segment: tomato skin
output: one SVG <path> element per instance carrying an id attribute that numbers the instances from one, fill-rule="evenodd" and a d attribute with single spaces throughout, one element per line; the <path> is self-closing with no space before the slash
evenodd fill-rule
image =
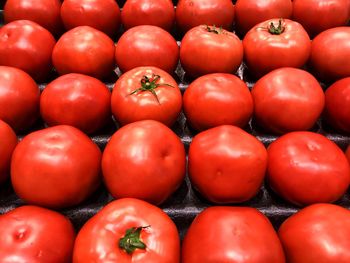
<path id="1" fill-rule="evenodd" d="M 120 129 L 114 134 L 104 150 L 102 161 L 102 170 L 105 183 L 110 193 L 116 198 L 132 197 L 141 199 L 157 205 L 163 203 L 180 185 L 184 179 L 186 159 L 184 146 L 178 137 L 166 126 L 159 122 L 151 120 L 145 120 L 132 123 L 125 126 Z"/>
<path id="2" fill-rule="evenodd" d="M 309 130 L 316 122 L 323 110 L 325 103 L 325 96 L 321 86 L 315 78 L 309 73 L 301 69 L 289 68 L 281 68 L 273 71 L 264 76 L 256 83 L 252 89 L 252 94 L 254 102 L 254 115 L 257 122 L 267 130 L 277 134 L 282 134 L 293 131 L 304 130 Z"/>
<path id="3" fill-rule="evenodd" d="M 176 18 L 177 26 L 182 30 L 180 31 L 186 32 L 192 28 L 201 25 L 207 25 L 211 26 L 215 25 L 223 28 L 230 31 L 232 28 L 234 20 L 235 10 L 233 3 L 229 0 L 179 0 L 177 5 L 176 12 Z"/>
<path id="4" fill-rule="evenodd" d="M 175 225 L 167 215 L 159 208 L 143 201 L 136 199 L 128 198 L 124 198 L 113 201 L 106 206 L 86 223 L 80 231 L 75 242 L 73 258 L 73 263 L 103 263 L 107 262 L 130 263 L 152 263 L 156 262 L 169 263 L 180 263 L 180 242 L 178 233 Z M 146 245 L 146 250 L 137 249 L 130 255 L 118 247 L 119 239 L 123 237 L 127 229 L 143 226 L 150 226 L 142 230 L 141 235 L 141 239 Z"/>
<path id="5" fill-rule="evenodd" d="M 180 51 L 180 61 L 186 73 L 193 77 L 198 77 L 206 74 L 215 73 L 231 73 L 236 72 L 242 61 L 243 57 L 243 47 L 241 42 L 237 36 L 233 33 L 225 30 L 220 31 L 220 29 L 212 27 L 209 27 L 202 25 L 193 28 L 185 34 L 184 38 L 182 39 Z M 213 30 L 218 30 L 219 33 L 209 32 L 208 29 Z"/>
<path id="6" fill-rule="evenodd" d="M 0 28 L 0 65 L 15 67 L 21 69 L 29 74 L 36 80 L 41 81 L 46 78 L 51 69 L 51 57 L 52 51 L 56 42 L 50 32 L 36 23 L 28 20 L 18 20 L 7 24 Z"/>
<path id="7" fill-rule="evenodd" d="M 61 124 L 73 126 L 88 134 L 93 133 L 103 127 L 106 122 L 110 118 L 111 112 L 110 106 L 111 94 L 105 84 L 95 78 L 80 74 L 72 73 L 58 78 L 47 85 L 41 95 L 40 102 L 40 107 L 41 115 L 46 123 L 50 126 L 59 125 Z"/>
<path id="8" fill-rule="evenodd" d="M 182 97 L 181 92 L 175 80 L 167 72 L 155 67 L 137 67 L 123 74 L 117 81 L 113 89 L 111 102 L 113 115 L 118 121 L 122 125 L 137 121 L 150 119 L 159 121 L 170 127 L 176 120 L 181 111 L 182 105 Z M 160 86 L 153 90 L 157 94 L 157 98 L 149 91 L 140 91 L 134 94 L 130 94 L 141 87 L 141 81 L 145 75 L 151 79 L 153 74 L 160 76 L 160 78 L 157 84 L 167 84 L 173 86 Z"/>
<path id="9" fill-rule="evenodd" d="M 56 209 L 72 206 L 82 202 L 99 186 L 100 176 L 101 152 L 97 146 L 83 133 L 79 130 L 71 126 L 61 125 L 34 132 L 26 136 L 16 147 L 13 154 L 11 164 L 11 178 L 12 184 L 17 195 L 22 199 L 28 203 Z"/>
<path id="10" fill-rule="evenodd" d="M 6 181 L 9 176 L 10 172 L 10 165 L 11 161 L 12 153 L 17 144 L 17 138 L 15 133 L 12 129 L 8 124 L 1 120 L 0 121 L 0 184 L 2 184 Z"/>
<path id="11" fill-rule="evenodd" d="M 253 100 L 247 85 L 240 79 L 234 75 L 222 73 L 215 73 L 203 76 L 192 82 L 186 90 L 183 98 L 184 110 L 187 120 L 194 129 L 201 131 L 221 125 L 228 124 L 235 125 L 241 127 L 246 126 L 253 112 Z"/>
<path id="12" fill-rule="evenodd" d="M 350 214 L 349 210 L 339 206 L 330 204 L 315 204 L 301 210 L 286 220 L 279 229 L 279 236 L 285 251 L 288 263 L 344 263 L 350 261 Z"/>
<path id="13" fill-rule="evenodd" d="M 267 218 L 260 212 L 254 208 L 246 207 L 222 207 L 218 206 L 208 208 L 199 214 L 192 223 L 184 239 L 182 247 L 182 263 L 212 263 L 217 262 L 238 263 L 285 263 L 284 253 L 281 244 L 273 227 Z"/>
<path id="14" fill-rule="evenodd" d="M 237 127 L 229 125 L 223 125 L 202 132 L 195 136 L 190 145 L 188 159 L 188 173 L 193 186 L 207 199 L 214 203 L 238 203 L 246 201 L 255 196 L 263 182 L 265 174 L 267 162 L 267 153 L 264 145 L 253 136 Z"/>
<path id="15" fill-rule="evenodd" d="M 293 132 L 280 137 L 268 147 L 268 157 L 267 178 L 272 189 L 282 197 L 292 203 L 301 206 L 325 202 L 333 202 L 340 198 L 346 191 L 350 183 L 350 169 L 349 164 L 342 150 L 334 143 L 322 135 L 310 132 Z"/>

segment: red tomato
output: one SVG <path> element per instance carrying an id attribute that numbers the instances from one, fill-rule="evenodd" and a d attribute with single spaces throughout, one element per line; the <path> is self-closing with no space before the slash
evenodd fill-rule
<path id="1" fill-rule="evenodd" d="M 193 186 L 208 200 L 215 203 L 237 203 L 247 201 L 256 195 L 264 179 L 267 162 L 267 153 L 264 145 L 253 136 L 237 127 L 228 125 L 223 125 L 200 133 L 194 137 L 189 149 L 188 173 Z"/>
<path id="2" fill-rule="evenodd" d="M 0 184 L 4 183 L 6 181 L 9 176 L 10 172 L 10 165 L 11 161 L 12 153 L 14 149 L 17 144 L 17 138 L 15 133 L 9 125 L 1 120 L 0 121 Z"/>
<path id="3" fill-rule="evenodd" d="M 306 63 L 309 57 L 311 48 L 311 42 L 307 33 L 299 23 L 289 20 L 272 19 L 261 23 L 252 28 L 246 35 L 243 40 L 244 54 L 246 63 L 251 73 L 256 76 L 260 77 L 273 70 L 283 67 L 291 67 L 300 68 Z"/>
<path id="4" fill-rule="evenodd" d="M 131 70 L 122 75 L 115 84 L 112 94 L 112 111 L 115 118 L 123 125 L 137 121 L 150 119 L 159 121 L 170 127 L 176 120 L 182 108 L 182 97 L 181 92 L 176 82 L 169 74 L 162 70 L 154 67 L 139 67 Z"/>
<path id="5" fill-rule="evenodd" d="M 115 66 L 114 57 L 115 47 L 113 41 L 106 35 L 102 32 L 88 26 L 79 26 L 65 33 L 58 41 L 54 48 L 52 55 L 53 64 L 60 75 L 71 73 L 79 73 L 89 75 L 98 78 L 103 78 L 111 74 Z"/>
<path id="6" fill-rule="evenodd" d="M 122 11 L 121 15 L 122 23 L 125 29 L 141 25 L 152 25 L 160 27 L 165 30 L 170 31 L 174 25 L 175 17 L 175 13 L 174 6 L 171 0 L 127 0 L 124 5 Z"/>
<path id="7" fill-rule="evenodd" d="M 233 33 L 222 29 L 211 26 L 206 26 L 202 25 L 193 28 L 185 34 L 184 38 L 182 39 L 180 51 L 180 57 L 181 65 L 189 76 L 196 77 L 211 73 L 232 73 L 236 71 L 242 62 L 243 56 L 243 47 L 241 42 L 237 36 Z"/>
<path id="8" fill-rule="evenodd" d="M 279 138 L 268 147 L 268 162 L 267 177 L 272 189 L 285 199 L 294 204 L 301 206 L 324 202 L 333 202 L 340 198 L 346 191 L 350 183 L 350 169 L 349 164 L 342 150 L 334 143 L 322 135 L 310 132 L 292 132 Z"/>
<path id="9" fill-rule="evenodd" d="M 110 105 L 111 95 L 107 87 L 102 82 L 95 78 L 79 74 L 72 73 L 60 77 L 50 83 L 43 91 L 40 100 L 40 105 L 41 115 L 46 123 L 50 126 L 62 124 L 70 125 L 80 129 L 81 130 L 86 133 L 92 133 L 98 130 L 104 126 L 111 115 Z"/>
<path id="10" fill-rule="evenodd" d="M 337 79 L 348 77 L 350 76 L 350 27 L 340 27 L 336 28 L 333 28 L 325 31 L 320 34 L 313 40 L 312 45 L 310 60 L 312 66 L 315 72 L 318 76 L 320 78 L 327 81 Z"/>
<path id="11" fill-rule="evenodd" d="M 145 25 L 143 26 L 137 26 L 130 29 L 121 36 L 116 46 L 116 51 L 115 55 L 117 64 L 122 72 L 128 71 L 136 67 L 143 66 L 152 66 L 157 67 L 171 73 L 174 71 L 178 63 L 179 53 L 179 48 L 174 38 L 166 31 L 156 26 Z"/>
<path id="12" fill-rule="evenodd" d="M 61 125 L 34 132 L 28 135 L 18 144 L 13 153 L 11 165 L 11 178 L 14 189 L 18 196 L 28 203 L 35 204 L 46 207 L 57 208 L 63 208 L 81 203 L 85 199 L 98 187 L 100 179 L 99 175 L 100 171 L 101 157 L 101 153 L 98 147 L 83 133 L 74 127 Z"/>
<path id="13" fill-rule="evenodd" d="M 309 73 L 303 70 L 292 68 L 282 68 L 273 71 L 267 74 L 256 83 L 252 90 L 252 94 L 254 102 L 255 116 L 258 123 L 266 129 L 274 133 L 281 134 L 293 131 L 304 130 L 309 130 L 315 123 L 321 114 L 323 110 L 325 102 L 325 97 L 322 88 L 316 79 Z"/>
<path id="14" fill-rule="evenodd" d="M 177 25 L 184 33 L 194 27 L 201 25 L 205 25 L 221 27 L 227 30 L 231 30 L 233 25 L 234 20 L 235 10 L 234 6 L 231 0 L 179 0 L 177 5 L 176 12 L 176 19 Z"/>
<path id="15" fill-rule="evenodd" d="M 162 203 L 179 187 L 183 180 L 185 175 L 185 149 L 179 138 L 167 127 L 161 123 L 151 120 L 146 120 L 129 124 L 120 129 L 114 134 L 104 150 L 102 161 L 102 169 L 105 183 L 109 191 L 115 198 L 132 197 L 141 199 L 157 205 Z"/>
<path id="16" fill-rule="evenodd" d="M 235 7 L 236 23 L 236 27 L 239 32 L 243 34 L 247 32 L 256 25 L 267 20 L 275 18 L 289 18 L 292 16 L 292 12 L 293 8 L 291 0 L 237 0 Z"/>
<path id="17" fill-rule="evenodd" d="M 314 36 L 321 32 L 331 28 L 346 25 L 350 18 L 350 0 L 307 0 L 309 1 L 301 0 L 293 0 L 293 19 L 303 25 L 304 28 L 308 31 L 310 35 Z"/>
<path id="18" fill-rule="evenodd" d="M 105 262 L 132 263 L 179 263 L 180 259 L 180 243 L 178 233 L 175 225 L 167 215 L 159 208 L 143 201 L 129 198 L 125 198 L 111 202 L 100 211 L 85 224 L 78 235 L 74 246 L 73 263 L 100 263 Z"/>
<path id="19" fill-rule="evenodd" d="M 187 233 L 183 242 L 182 251 L 182 263 L 227 263 L 231 262 L 238 263 L 285 263 L 284 253 L 281 244 L 273 227 L 267 218 L 260 212 L 254 208 L 244 207 L 211 207 L 206 209 L 195 218 Z"/>
<path id="20" fill-rule="evenodd" d="M 285 221 L 279 229 L 279 236 L 285 251 L 288 263 L 343 263 L 350 262 L 350 210 L 331 204 L 316 204 L 303 209 Z"/>
<path id="21" fill-rule="evenodd" d="M 61 10 L 61 14 L 62 20 L 66 29 L 69 30 L 75 27 L 82 26 L 89 26 L 101 31 L 110 36 L 115 36 L 119 29 L 121 24 L 120 11 L 118 4 L 115 0 L 65 0 L 62 5 Z"/>
<path id="22" fill-rule="evenodd" d="M 20 69 L 4 66 L 0 66 L 0 118 L 7 123 L 14 129 L 17 131 L 22 131 L 31 127 L 39 116 L 39 109 L 40 91 L 34 80 L 26 73 Z"/>
<path id="23" fill-rule="evenodd" d="M 253 102 L 252 97 L 247 86 L 242 80 L 235 76 L 230 74 L 217 73 L 203 76 L 197 79 L 189 85 L 184 94 L 183 100 L 184 106 L 184 110 L 187 120 L 192 127 L 200 131 L 221 125 L 230 124 L 242 127 L 246 126 L 253 112 Z"/>
<path id="24" fill-rule="evenodd" d="M 40 81 L 46 78 L 51 69 L 51 55 L 56 41 L 49 31 L 34 22 L 26 20 L 19 20 L 10 23 L 0 28 L 0 65 L 16 67 L 25 71 L 35 79 Z"/>

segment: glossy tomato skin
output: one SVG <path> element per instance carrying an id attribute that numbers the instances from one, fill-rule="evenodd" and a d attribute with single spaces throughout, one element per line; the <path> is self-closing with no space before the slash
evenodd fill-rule
<path id="1" fill-rule="evenodd" d="M 229 125 L 223 125 L 202 132 L 195 136 L 190 145 L 188 159 L 188 170 L 190 179 L 193 185 L 205 198 L 214 203 L 237 203 L 247 201 L 256 195 L 264 179 L 267 163 L 267 153 L 264 145 L 253 136 L 237 127 Z"/>
<path id="2" fill-rule="evenodd" d="M 47 209 L 34 206 L 22 206 L 0 216 L 0 229 L 1 233 L 0 240 L 1 244 L 0 251 L 0 262 L 7 262 L 55 263 L 70 263 L 73 252 L 75 234 L 73 226 L 67 218 L 56 212 Z"/>
<path id="3" fill-rule="evenodd" d="M 56 209 L 72 206 L 80 203 L 88 197 L 99 186 L 100 176 L 101 152 L 97 146 L 83 133 L 79 130 L 71 126 L 61 125 L 34 132 L 26 136 L 16 147 L 12 157 L 11 166 L 11 178 L 12 184 L 17 195 L 22 199 L 28 203 Z"/>
<path id="4" fill-rule="evenodd" d="M 160 27 L 167 31 L 171 30 L 174 24 L 175 18 L 175 11 L 174 6 L 171 0 L 127 0 L 124 5 L 122 11 L 121 15 L 122 23 L 125 29 L 141 25 L 151 25 Z"/>
<path id="5" fill-rule="evenodd" d="M 120 27 L 121 23 L 120 10 L 118 5 L 115 0 L 64 0 L 61 9 L 61 14 L 62 20 L 66 29 L 69 30 L 75 27 L 82 26 L 89 26 L 103 32 L 108 35 L 112 37 L 116 35 Z"/>
<path id="6" fill-rule="evenodd" d="M 268 219 L 260 212 L 254 208 L 246 207 L 211 207 L 206 209 L 198 215 L 192 223 L 184 239 L 182 247 L 182 263 L 212 263 L 216 262 L 253 263 L 285 263 L 284 253 L 280 242 L 277 235 Z"/>
<path id="7" fill-rule="evenodd" d="M 4 183 L 6 181 L 10 174 L 10 165 L 11 161 L 12 153 L 17 144 L 17 138 L 15 133 L 12 129 L 8 124 L 1 120 L 0 121 L 0 184 Z"/>
<path id="8" fill-rule="evenodd" d="M 202 25 L 193 28 L 185 34 L 184 38 L 182 39 L 180 51 L 180 58 L 181 64 L 187 74 L 193 77 L 198 77 L 206 74 L 215 73 L 233 73 L 237 70 L 241 63 L 243 58 L 243 49 L 241 41 L 234 33 L 217 28 Z M 209 32 L 214 30 L 217 32 Z"/>
<path id="9" fill-rule="evenodd" d="M 117 121 L 122 125 L 137 121 L 150 119 L 159 121 L 170 127 L 176 120 L 182 108 L 182 97 L 181 92 L 175 80 L 167 72 L 155 67 L 137 67 L 123 74 L 117 81 L 113 89 L 111 102 L 113 114 Z M 161 86 L 154 88 L 156 96 L 150 91 L 139 91 L 133 94 L 133 92 L 142 87 L 141 82 L 145 75 L 148 78 L 153 79 L 157 76 L 159 76 L 159 80 L 155 82 Z M 163 85 L 165 84 L 171 85 L 172 86 Z"/>
<path id="10" fill-rule="evenodd" d="M 201 77 L 192 82 L 186 90 L 183 97 L 184 111 L 188 122 L 193 128 L 200 131 L 226 124 L 236 125 L 237 126 L 242 127 L 246 126 L 253 112 L 253 100 L 247 85 L 240 79 L 234 75 L 222 73 L 213 73 Z"/>
<path id="11" fill-rule="evenodd" d="M 268 147 L 268 159 L 267 178 L 272 189 L 282 197 L 288 201 L 299 206 L 304 206 L 316 203 L 329 203 L 338 200 L 346 191 L 350 183 L 350 169 L 349 164 L 342 150 L 334 143 L 322 135 L 310 132 L 291 132 L 279 138 Z"/>
<path id="12" fill-rule="evenodd" d="M 88 26 L 79 26 L 63 34 L 55 46 L 52 55 L 52 60 L 56 69 L 60 75 L 71 73 L 78 73 L 87 75 L 98 78 L 103 78 L 111 74 L 115 66 L 114 57 L 115 47 L 113 41 L 104 33 Z"/>
<path id="13" fill-rule="evenodd" d="M 115 55 L 117 64 L 123 73 L 136 67 L 145 66 L 152 66 L 157 67 L 171 74 L 175 69 L 177 65 L 179 57 L 179 48 L 174 38 L 166 31 L 159 27 L 148 25 L 134 27 L 126 31 L 120 38 L 116 46 L 116 51 Z"/>
<path id="14" fill-rule="evenodd" d="M 311 42 L 307 33 L 299 23 L 286 19 L 282 21 L 282 26 L 286 29 L 280 34 L 271 34 L 268 29 L 272 23 L 277 27 L 279 23 L 279 19 L 271 19 L 256 25 L 247 33 L 243 40 L 244 56 L 245 60 L 250 72 L 256 77 L 260 77 L 275 69 L 283 67 L 291 67 L 300 68 L 306 63 L 310 55 L 311 47 Z"/>
<path id="15" fill-rule="evenodd" d="M 104 181 L 110 193 L 116 198 L 131 197 L 141 199 L 157 205 L 162 203 L 179 187 L 183 180 L 185 175 L 185 150 L 183 145 L 179 138 L 166 126 L 159 122 L 151 120 L 145 120 L 132 123 L 125 126 L 120 129 L 114 134 L 104 150 L 102 161 L 102 168 Z"/>
<path id="16" fill-rule="evenodd" d="M 73 263 L 101 263 L 110 262 L 127 263 L 131 262 L 136 263 L 152 263 L 156 262 L 169 263 L 179 263 L 180 259 L 180 242 L 177 230 L 175 225 L 167 215 L 159 208 L 143 201 L 136 199 L 128 198 L 124 198 L 111 202 L 86 223 L 80 231 L 75 242 L 73 258 Z M 141 240 L 146 246 L 146 250 L 136 249 L 132 254 L 128 254 L 118 246 L 119 240 L 124 236 L 126 231 L 133 227 L 147 227 L 141 230 Z"/>
<path id="17" fill-rule="evenodd" d="M 46 78 L 51 69 L 51 57 L 52 51 L 56 42 L 50 32 L 36 23 L 28 20 L 16 20 L 0 28 L 0 65 L 15 67 L 23 70 L 33 77 L 36 80 L 41 81 Z"/>
<path id="18" fill-rule="evenodd" d="M 309 73 L 303 70 L 294 68 L 281 68 L 273 71 L 264 76 L 255 84 L 252 90 L 252 94 L 254 102 L 254 115 L 258 123 L 268 131 L 277 134 L 282 134 L 293 131 L 304 130 L 309 130 L 316 122 L 323 110 L 325 103 L 325 96 L 321 86 L 315 78 Z"/>
<path id="19" fill-rule="evenodd" d="M 177 5 L 176 12 L 176 19 L 177 25 L 181 31 L 186 32 L 192 28 L 201 25 L 206 25 L 213 26 L 222 27 L 227 30 L 231 30 L 233 25 L 234 20 L 235 10 L 234 6 L 231 0 L 179 0 Z"/>
<path id="20" fill-rule="evenodd" d="M 63 124 L 73 126 L 88 134 L 93 133 L 103 127 L 111 115 L 110 102 L 111 98 L 111 94 L 106 85 L 97 79 L 81 74 L 71 73 L 58 78 L 47 85 L 41 95 L 40 102 L 40 107 L 41 115 L 46 123 L 50 126 Z"/>
<path id="21" fill-rule="evenodd" d="M 0 118 L 11 126 L 15 131 L 22 131 L 26 130 L 32 126 L 39 116 L 39 108 L 40 92 L 39 88 L 33 79 L 28 74 L 21 70 L 16 68 L 4 66 L 0 66 Z"/>
<path id="22" fill-rule="evenodd" d="M 343 263 L 350 262 L 350 211 L 340 206 L 329 204 L 315 204 L 301 210 L 286 220 L 279 229 L 279 236 L 285 251 L 288 263 Z"/>

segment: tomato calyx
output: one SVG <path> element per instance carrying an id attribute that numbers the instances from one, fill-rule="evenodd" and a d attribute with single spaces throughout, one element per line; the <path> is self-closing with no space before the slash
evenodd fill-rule
<path id="1" fill-rule="evenodd" d="M 146 249 L 146 244 L 141 241 L 140 236 L 142 230 L 151 227 L 149 226 L 145 226 L 143 227 L 134 227 L 127 229 L 124 237 L 120 238 L 119 243 L 119 248 L 123 249 L 125 251 L 129 254 L 131 254 L 137 249 Z"/>
<path id="2" fill-rule="evenodd" d="M 223 28 L 221 27 L 219 27 L 219 28 L 214 25 L 212 26 L 206 25 L 206 30 L 211 33 L 217 34 L 221 34 L 223 32 Z"/>
<path id="3" fill-rule="evenodd" d="M 277 28 L 273 22 L 271 22 L 267 29 L 269 33 L 274 35 L 278 35 L 282 34 L 285 30 L 285 27 L 283 23 L 283 19 L 279 19 L 278 25 Z"/>

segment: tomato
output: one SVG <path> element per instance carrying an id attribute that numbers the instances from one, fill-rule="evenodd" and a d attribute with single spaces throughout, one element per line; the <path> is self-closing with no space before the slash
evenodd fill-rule
<path id="1" fill-rule="evenodd" d="M 236 27 L 239 32 L 243 34 L 247 32 L 256 25 L 267 20 L 275 18 L 282 18 L 287 19 L 291 17 L 293 9 L 292 2 L 291 0 L 237 0 L 235 7 L 236 23 Z"/>
<path id="2" fill-rule="evenodd" d="M 326 81 L 339 79 L 344 78 L 350 76 L 350 60 L 348 59 L 350 55 L 350 27 L 339 27 L 337 28 L 333 28 L 325 31 L 320 34 L 313 40 L 312 45 L 310 60 L 311 65 L 319 78 Z"/>
<path id="3" fill-rule="evenodd" d="M 131 262 L 136 263 L 179 263 L 180 259 L 180 242 L 177 230 L 175 225 L 167 215 L 159 208 L 143 201 L 137 199 L 125 198 L 111 202 L 100 211 L 85 224 L 78 234 L 74 248 L 73 263 L 101 263 L 110 262 L 127 263 Z"/>
<path id="4" fill-rule="evenodd" d="M 141 25 L 152 25 L 160 27 L 165 30 L 170 31 L 174 25 L 175 17 L 175 13 L 174 6 L 171 0 L 127 0 L 124 5 L 122 11 L 121 15 L 122 23 L 125 29 Z"/>
<path id="5" fill-rule="evenodd" d="M 316 79 L 309 73 L 303 70 L 292 68 L 282 68 L 273 71 L 261 78 L 254 86 L 252 90 L 252 94 L 254 102 L 254 115 L 258 123 L 267 130 L 277 134 L 281 134 L 293 131 L 304 130 L 309 130 L 316 122 L 323 110 L 325 102 L 325 97 L 322 88 Z"/>
<path id="6" fill-rule="evenodd" d="M 56 41 L 49 31 L 34 22 L 26 20 L 19 20 L 10 23 L 0 28 L 0 65 L 16 67 L 25 71 L 35 79 L 41 81 L 45 79 L 51 70 L 51 55 Z"/>
<path id="7" fill-rule="evenodd" d="M 40 91 L 34 80 L 26 73 L 20 69 L 4 66 L 0 66 L 0 118 L 11 126 L 15 131 L 22 131 L 30 128 L 39 117 L 39 109 Z"/>
<path id="8" fill-rule="evenodd" d="M 1 234 L 0 239 L 1 244 L 0 251 L 0 262 L 8 262 L 53 263 L 70 263 L 72 257 L 75 234 L 74 229 L 70 221 L 62 215 L 56 212 L 46 209 L 34 206 L 22 206 L 0 216 L 0 230 Z"/>
<path id="9" fill-rule="evenodd" d="M 200 133 L 194 137 L 189 149 L 188 164 L 188 173 L 193 186 L 208 200 L 215 203 L 237 203 L 247 201 L 256 195 L 263 182 L 265 174 L 267 162 L 267 153 L 264 145 L 253 136 L 237 127 L 228 125 L 222 125 Z"/>
<path id="10" fill-rule="evenodd" d="M 227 30 L 231 30 L 233 25 L 235 12 L 234 6 L 231 0 L 179 0 L 177 5 L 176 12 L 176 18 L 177 26 L 184 32 L 185 32 L 196 26 L 203 25 L 216 26 L 221 27 Z"/>
<path id="11" fill-rule="evenodd" d="M 195 218 L 190 227 L 184 239 L 182 249 L 182 263 L 216 263 L 220 262 L 259 263 L 285 263 L 284 253 L 281 244 L 273 227 L 267 218 L 260 212 L 254 208 L 246 207 L 211 207 L 206 209 Z"/>
<path id="12" fill-rule="evenodd" d="M 112 37 L 116 35 L 119 29 L 121 24 L 120 11 L 118 4 L 115 0 L 65 0 L 62 5 L 61 10 L 61 14 L 62 20 L 66 29 L 69 30 L 75 27 L 82 26 L 89 26 L 101 31 L 108 35 Z"/>
<path id="13" fill-rule="evenodd" d="M 121 36 L 116 46 L 116 51 L 115 55 L 117 64 L 122 72 L 128 71 L 136 67 L 143 66 L 152 66 L 157 67 L 170 73 L 174 71 L 178 63 L 179 53 L 179 48 L 174 38 L 166 31 L 159 27 L 148 25 L 137 26 L 130 29 Z"/>
<path id="14" fill-rule="evenodd" d="M 282 197 L 292 203 L 301 206 L 325 202 L 333 202 L 340 198 L 346 191 L 350 183 L 350 169 L 349 164 L 342 150 L 334 143 L 322 135 L 310 132 L 292 132 L 279 138 L 268 147 L 268 160 L 267 177 L 272 189 Z"/>
<path id="15" fill-rule="evenodd" d="M 279 229 L 279 236 L 285 251 L 288 263 L 341 263 L 350 262 L 350 210 L 331 204 L 315 204 L 303 209 L 286 220 Z"/>
<path id="16" fill-rule="evenodd" d="M 123 125 L 137 121 L 150 119 L 159 121 L 170 127 L 176 120 L 182 108 L 182 97 L 181 92 L 175 80 L 169 74 L 162 70 L 154 67 L 137 67 L 127 72 L 120 77 L 113 88 L 111 104 L 114 117 Z"/>
<path id="17" fill-rule="evenodd" d="M 17 144 L 17 138 L 15 133 L 12 129 L 8 124 L 1 120 L 0 121 L 0 184 L 4 183 L 6 181 L 9 176 L 10 172 L 10 165 L 11 161 L 12 153 L 14 149 Z"/>
<path id="18" fill-rule="evenodd" d="M 253 112 L 253 102 L 252 97 L 246 84 L 240 79 L 234 75 L 221 73 L 216 73 L 203 76 L 192 82 L 186 90 L 183 98 L 184 110 L 187 120 L 192 127 L 199 131 L 226 124 L 230 124 L 242 127 L 246 126 Z"/>
<path id="19" fill-rule="evenodd" d="M 234 33 L 212 26 L 206 26 L 202 25 L 193 28 L 185 34 L 184 38 L 182 39 L 180 51 L 180 57 L 181 65 L 189 76 L 196 77 L 211 73 L 232 73 L 236 71 L 242 62 L 243 56 L 243 49 L 242 44 L 238 37 Z"/>
<path id="20" fill-rule="evenodd" d="M 314 36 L 328 29 L 340 26 L 346 25 L 350 18 L 350 0 L 311 0 L 307 1 L 303 0 L 293 0 L 293 19 L 303 25 L 303 26 L 307 31 L 310 35 Z"/>
<path id="21" fill-rule="evenodd" d="M 132 197 L 141 199 L 157 205 L 162 203 L 179 187 L 183 180 L 185 175 L 185 149 L 179 138 L 166 126 L 159 122 L 151 120 L 146 120 L 129 124 L 123 127 L 116 132 L 108 143 L 104 151 L 102 161 L 102 168 L 104 181 L 109 191 L 114 198 Z"/>
<path id="22" fill-rule="evenodd" d="M 102 32 L 88 26 L 79 26 L 65 33 L 58 41 L 54 48 L 52 55 L 53 64 L 60 75 L 71 73 L 79 73 L 89 75 L 98 78 L 103 78 L 111 74 L 115 66 L 114 57 L 115 47 L 113 41 L 106 35 Z"/>
<path id="23" fill-rule="evenodd" d="M 28 135 L 18 144 L 13 153 L 11 165 L 11 176 L 12 184 L 17 195 L 26 202 L 46 207 L 57 208 L 63 208 L 75 205 L 80 203 L 88 197 L 99 185 L 99 178 L 101 159 L 101 153 L 98 147 L 92 142 L 90 138 L 76 128 L 69 126 L 61 125 L 33 132 Z"/>

